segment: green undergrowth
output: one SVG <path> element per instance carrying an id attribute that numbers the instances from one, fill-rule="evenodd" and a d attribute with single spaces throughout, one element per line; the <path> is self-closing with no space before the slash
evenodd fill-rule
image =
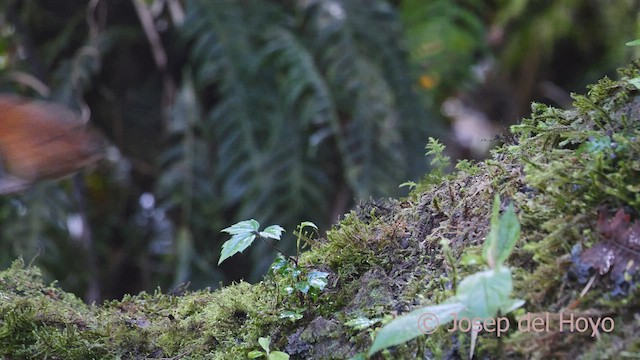
<path id="1" fill-rule="evenodd" d="M 0 355 L 8 359 L 38 358 L 61 359 L 124 358 L 243 359 L 250 352 L 263 350 L 257 339 L 270 337 L 270 350 L 288 353 L 292 359 L 363 359 L 377 331 L 391 320 L 414 309 L 437 304 L 452 296 L 459 281 L 483 268 L 477 260 L 488 232 L 493 199 L 498 193 L 503 211 L 512 203 L 521 226 L 521 236 L 507 262 L 513 276 L 513 297 L 526 300 L 525 306 L 508 316 L 513 328 L 500 337 L 488 332 L 479 333 L 475 353 L 477 358 L 615 358 L 640 356 L 640 340 L 636 335 L 640 330 L 640 295 L 632 262 L 623 278 L 583 271 L 578 260 L 585 250 L 607 239 L 598 225 L 599 212 L 609 219 L 620 209 L 633 220 L 640 218 L 640 100 L 638 64 L 622 69 L 620 81 L 605 79 L 589 88 L 586 96 L 575 96 L 576 110 L 565 111 L 534 103 L 531 116 L 512 128 L 512 140 L 494 150 L 490 159 L 477 164 L 462 162 L 451 175 L 443 171 L 431 173 L 406 199 L 367 201 L 348 214 L 321 239 L 309 241 L 310 250 L 302 254 L 298 264 L 305 269 L 327 272 L 328 286 L 312 301 L 283 291 L 290 280 L 273 273 L 257 284 L 238 283 L 215 291 L 186 292 L 182 294 L 141 294 L 91 307 L 55 286 L 43 284 L 38 270 L 18 262 L 0 274 Z M 441 330 L 375 354 L 372 359 L 466 358 L 472 342 L 468 333 Z M 609 316 L 615 323 L 615 330 L 591 336 L 591 332 L 558 332 L 557 321 L 561 313 L 593 318 Z M 540 332 L 515 330 L 519 318 L 549 314 L 550 327 Z M 447 167 L 439 144 L 430 141 L 429 155 L 437 158 L 441 170 Z M 640 261 L 633 244 L 621 244 L 627 260 Z M 281 317 L 283 311 L 294 309 L 300 316 L 294 319 Z"/>
<path id="2" fill-rule="evenodd" d="M 198 358 L 208 354 L 207 358 L 217 359 L 244 358 L 247 352 L 254 348 L 260 335 L 255 330 L 267 327 L 269 323 L 278 323 L 271 291 L 261 286 L 244 283 L 235 284 L 215 292 L 205 291 L 189 292 L 179 296 L 159 293 L 126 296 L 121 300 L 108 302 L 100 306 L 87 305 L 73 295 L 62 291 L 54 286 L 47 286 L 43 283 L 38 269 L 24 266 L 23 261 L 16 261 L 10 269 L 0 273 L 0 354 L 10 359 L 30 358 L 67 359 L 107 359 L 120 358 L 133 359 L 169 357 Z M 225 349 L 224 353 L 214 350 Z"/>

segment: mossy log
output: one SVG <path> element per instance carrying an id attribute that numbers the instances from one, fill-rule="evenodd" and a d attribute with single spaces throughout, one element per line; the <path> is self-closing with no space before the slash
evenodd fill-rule
<path id="1" fill-rule="evenodd" d="M 5 359 L 132 359 L 155 358 L 188 359 L 244 359 L 251 350 L 260 350 L 258 338 L 271 336 L 271 349 L 286 352 L 294 359 L 363 359 L 378 329 L 393 318 L 420 306 L 440 303 L 453 294 L 456 282 L 483 267 L 465 259 L 479 253 L 488 229 L 492 200 L 497 192 L 505 204 L 514 203 L 522 228 L 521 237 L 507 262 L 514 275 L 514 297 L 526 300 L 524 307 L 508 317 L 513 328 L 501 336 L 485 331 L 478 336 L 475 358 L 517 358 L 534 359 L 569 358 L 597 359 L 640 356 L 640 296 L 636 274 L 640 258 L 640 211 L 640 71 L 637 63 L 621 71 L 620 81 L 604 79 L 589 89 L 587 96 L 575 96 L 575 110 L 564 111 L 534 103 L 531 118 L 520 121 L 487 161 L 473 165 L 463 161 L 451 175 L 427 176 L 406 199 L 367 202 L 346 216 L 321 239 L 313 242 L 300 259 L 301 267 L 329 272 L 329 284 L 316 299 L 283 292 L 288 280 L 283 275 L 271 275 L 258 284 L 239 283 L 214 291 L 198 291 L 179 294 L 138 294 L 97 306 L 87 304 L 53 285 L 44 284 L 38 269 L 17 261 L 0 275 L 0 354 Z M 469 358 L 470 334 L 443 329 L 373 355 L 374 359 L 446 359 Z M 570 316 L 594 319 L 609 317 L 614 328 L 569 328 L 567 321 L 560 332 L 560 319 Z M 514 326 L 531 314 L 547 320 L 540 332 Z M 298 317 L 282 317 L 286 310 L 292 310 Z"/>

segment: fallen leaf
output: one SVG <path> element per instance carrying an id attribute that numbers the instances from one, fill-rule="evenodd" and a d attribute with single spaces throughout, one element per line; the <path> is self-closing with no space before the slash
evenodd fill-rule
<path id="1" fill-rule="evenodd" d="M 635 274 L 640 268 L 640 222 L 636 221 L 630 222 L 630 215 L 627 214 L 620 208 L 610 220 L 607 210 L 600 210 L 596 229 L 601 238 L 601 240 L 589 249 L 583 252 L 580 257 L 581 261 L 595 269 L 601 276 L 609 272 L 611 277 L 617 284 L 628 280 L 628 276 Z"/>

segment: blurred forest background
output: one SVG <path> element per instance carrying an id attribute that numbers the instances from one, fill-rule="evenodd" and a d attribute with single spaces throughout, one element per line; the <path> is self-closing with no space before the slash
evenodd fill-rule
<path id="1" fill-rule="evenodd" d="M 494 139 L 505 133 L 508 126 L 527 114 L 532 100 L 566 108 L 571 105 L 570 95 L 638 56 L 624 43 L 640 37 L 640 1 L 560 0 L 555 1 L 501 0 L 0 0 L 0 92 L 60 102 L 79 112 L 90 109 L 92 123 L 110 142 L 107 159 L 67 180 L 43 183 L 25 192 L 0 198 L 0 268 L 5 268 L 18 256 L 41 267 L 48 278 L 91 302 L 162 287 L 165 292 L 188 280 L 195 289 L 240 279 L 259 280 L 275 255 L 261 243 L 217 268 L 220 245 L 229 238 L 219 232 L 237 221 L 254 218 L 263 225 L 280 224 L 288 231 L 282 247 L 292 250 L 292 231 L 300 221 L 313 221 L 324 230 L 358 201 L 407 194 L 398 184 L 418 179 L 429 170 L 423 149 L 430 135 L 446 142 L 453 157 L 482 159 Z"/>

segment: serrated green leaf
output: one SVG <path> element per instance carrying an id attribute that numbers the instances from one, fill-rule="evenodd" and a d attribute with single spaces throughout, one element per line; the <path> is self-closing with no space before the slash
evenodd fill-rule
<path id="1" fill-rule="evenodd" d="M 241 221 L 235 224 L 230 227 L 221 230 L 221 232 L 226 232 L 232 235 L 237 235 L 254 232 L 257 232 L 259 228 L 259 224 L 256 220 L 253 219 L 249 220 Z"/>
<path id="2" fill-rule="evenodd" d="M 272 272 L 277 273 L 282 273 L 285 268 L 287 267 L 288 263 L 288 262 L 284 257 L 280 255 L 281 256 L 276 257 L 270 268 Z"/>
<path id="3" fill-rule="evenodd" d="M 310 286 L 308 282 L 306 281 L 300 281 L 302 282 L 297 282 L 295 285 L 295 289 L 305 294 L 307 294 L 310 288 Z"/>
<path id="4" fill-rule="evenodd" d="M 260 337 L 258 340 L 258 342 L 263 349 L 268 353 L 269 353 L 270 343 L 270 337 Z"/>
<path id="5" fill-rule="evenodd" d="M 421 326 L 421 322 L 425 321 L 425 315 L 431 319 L 430 326 L 441 326 L 450 322 L 453 318 L 453 314 L 459 314 L 464 308 L 463 303 L 449 303 L 432 306 L 429 306 L 417 309 L 405 315 L 398 317 L 383 327 L 378 334 L 368 352 L 368 357 L 383 349 L 409 341 L 421 335 L 425 334 L 425 329 Z M 432 320 L 436 319 L 437 323 Z"/>
<path id="6" fill-rule="evenodd" d="M 316 271 L 312 271 L 308 273 L 307 281 L 310 286 L 311 286 L 320 290 L 323 290 L 325 286 L 326 286 L 328 282 L 327 277 L 330 274 L 326 272 Z"/>
<path id="7" fill-rule="evenodd" d="M 271 225 L 263 230 L 263 231 L 259 233 L 260 236 L 264 238 L 268 238 L 278 240 L 280 240 L 283 231 L 284 232 L 285 231 L 281 226 L 277 225 Z"/>
<path id="8" fill-rule="evenodd" d="M 225 242 L 222 246 L 221 254 L 219 260 L 218 265 L 228 258 L 238 253 L 243 251 L 251 245 L 255 239 L 256 235 L 252 233 L 243 233 L 239 234 L 233 235 L 231 239 Z"/>
<path id="9" fill-rule="evenodd" d="M 270 353 L 268 359 L 271 360 L 287 360 L 291 357 L 289 355 L 283 352 L 279 351 L 275 351 Z"/>

